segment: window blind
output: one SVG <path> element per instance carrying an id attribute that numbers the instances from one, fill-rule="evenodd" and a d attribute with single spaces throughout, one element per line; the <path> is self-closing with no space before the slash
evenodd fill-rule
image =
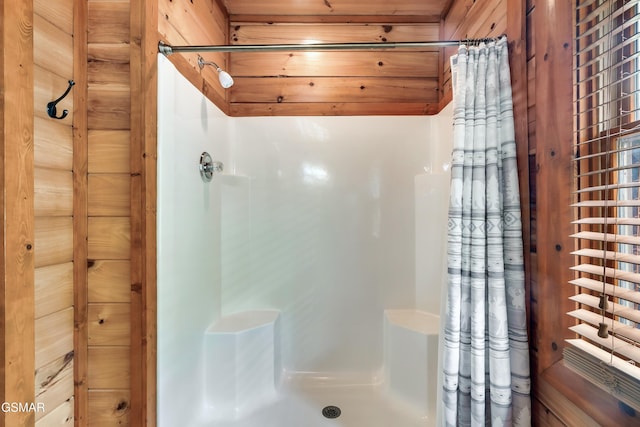
<path id="1" fill-rule="evenodd" d="M 564 350 L 565 364 L 632 407 L 640 410 L 640 7 L 639 0 L 576 0 L 574 53 L 575 99 L 575 158 L 574 165 L 575 189 L 573 205 L 576 249 L 573 253 L 575 257 L 573 285 L 576 291 L 571 300 L 574 309 L 567 314 L 576 320 L 571 329 L 576 337 L 568 340 Z"/>

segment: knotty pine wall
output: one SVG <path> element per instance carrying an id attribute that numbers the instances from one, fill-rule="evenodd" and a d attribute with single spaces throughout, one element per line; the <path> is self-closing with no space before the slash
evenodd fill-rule
<path id="1" fill-rule="evenodd" d="M 33 3 L 16 0 L 0 1 L 0 100 L 0 186 L 0 215 L 3 223 L 0 233 L 3 243 L 0 253 L 0 402 L 34 402 L 35 398 L 34 279 L 34 142 L 33 138 L 34 118 L 34 78 Z M 0 427 L 10 426 L 35 425 L 35 414 L 31 412 L 3 412 L 0 418 Z"/>
<path id="2" fill-rule="evenodd" d="M 563 300 L 570 289 L 568 263 L 570 224 L 566 214 L 561 213 L 563 203 L 568 207 L 571 188 L 571 170 L 572 120 L 571 113 L 572 91 L 571 67 L 572 61 L 571 6 L 568 2 L 561 7 L 559 15 L 550 14 L 548 0 L 528 0 L 526 22 L 527 29 L 528 121 L 528 162 L 530 169 L 530 238 L 525 250 L 530 262 L 530 352 L 534 390 L 532 403 L 535 416 L 541 426 L 594 425 L 594 421 L 559 392 L 543 380 L 543 373 L 561 359 L 563 339 L 567 334 L 567 316 L 563 316 Z M 565 127 L 557 126 L 558 120 L 567 122 Z"/>
<path id="3" fill-rule="evenodd" d="M 238 116 L 271 115 L 319 115 L 384 114 L 407 115 L 435 114 L 439 110 L 438 71 L 438 49 L 416 49 L 404 50 L 394 49 L 390 51 L 366 52 L 351 51 L 311 52 L 277 52 L 231 53 L 231 66 L 229 71 L 234 77 L 235 83 L 229 92 L 231 115 Z M 279 23 L 235 21 L 231 20 L 230 44 L 304 44 L 311 40 L 316 43 L 429 41 L 439 39 L 439 22 L 415 23 L 396 22 L 378 23 L 325 23 L 293 22 Z"/>
<path id="4" fill-rule="evenodd" d="M 79 413 L 90 426 L 115 425 L 129 425 L 131 378 L 130 374 L 131 366 L 131 251 L 130 231 L 131 227 L 130 168 L 131 134 L 130 43 L 131 4 L 127 1 L 98 1 L 88 0 L 87 5 L 87 43 L 85 60 L 87 65 L 87 182 L 87 238 L 86 343 L 81 343 L 86 349 L 86 383 L 81 391 L 86 395 L 86 401 L 79 405 Z"/>
<path id="5" fill-rule="evenodd" d="M 47 115 L 46 106 L 48 102 L 57 98 L 66 90 L 69 80 L 74 79 L 73 36 L 73 2 L 58 0 L 51 1 L 35 0 L 33 4 L 34 74 L 34 166 L 35 261 L 35 400 L 44 403 L 46 411 L 35 413 L 36 425 L 73 425 L 74 395 L 74 295 L 73 280 L 74 276 L 73 217 L 73 149 L 72 114 L 61 120 L 52 119 Z M 61 116 L 63 109 L 74 110 L 73 96 L 69 96 L 57 105 L 57 114 Z"/>
<path id="6" fill-rule="evenodd" d="M 171 55 L 170 59 L 177 64 L 186 60 L 192 69 L 184 71 L 188 78 L 207 95 L 226 113 L 233 116 L 288 115 L 349 115 L 353 114 L 392 115 L 434 114 L 439 111 L 440 92 L 438 88 L 439 68 L 439 54 L 436 49 L 412 50 L 393 49 L 393 51 L 365 52 L 264 52 L 233 54 L 202 53 L 203 59 L 214 61 L 233 75 L 235 82 L 233 87 L 225 91 L 219 88 L 213 68 L 207 66 L 201 73 L 196 66 L 197 54 Z M 388 23 L 371 16 L 357 16 L 352 13 L 361 6 L 348 3 L 344 5 L 346 16 L 327 16 L 326 5 L 322 15 L 292 15 L 289 9 L 277 18 L 280 22 L 272 22 L 275 16 L 244 13 L 252 7 L 242 2 L 232 5 L 244 14 L 228 16 L 217 7 L 217 2 L 193 3 L 183 0 L 169 1 L 161 0 L 159 7 L 159 32 L 163 40 L 171 45 L 198 44 L 298 44 L 312 41 L 318 43 L 359 42 L 395 42 L 439 39 L 439 17 L 432 15 L 411 15 L 390 17 Z M 211 22 L 207 23 L 202 16 L 210 16 Z"/>
<path id="7" fill-rule="evenodd" d="M 130 328 L 129 302 L 130 296 L 129 251 L 129 48 L 129 4 L 121 2 L 76 2 L 35 0 L 34 5 L 34 116 L 35 294 L 35 398 L 46 405 L 46 413 L 36 413 L 36 425 L 74 424 L 74 407 L 78 425 L 128 424 Z M 79 83 L 58 107 L 58 115 L 65 108 L 73 112 L 62 121 L 47 117 L 44 105 L 64 92 L 71 78 Z M 73 98 L 87 102 L 74 107 Z M 76 393 L 74 393 L 74 368 L 76 372 Z M 74 305 L 75 309 L 76 331 L 74 336 Z"/>
<path id="8" fill-rule="evenodd" d="M 439 54 L 437 49 L 394 49 L 389 51 L 274 52 L 230 53 L 230 73 L 236 77 L 236 84 L 229 92 L 230 111 L 232 116 L 281 115 L 417 115 L 438 113 L 441 95 L 438 87 L 439 69 Z M 387 2 L 379 0 L 370 1 L 364 10 L 361 2 L 351 0 L 336 2 L 313 2 L 240 0 L 224 2 L 230 17 L 230 44 L 316 43 L 429 41 L 439 39 L 440 18 L 452 1 L 447 0 Z"/>

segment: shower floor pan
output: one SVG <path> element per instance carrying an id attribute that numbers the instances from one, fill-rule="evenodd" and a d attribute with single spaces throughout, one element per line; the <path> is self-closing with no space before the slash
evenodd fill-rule
<path id="1" fill-rule="evenodd" d="M 234 420 L 216 420 L 211 416 L 205 415 L 197 427 L 362 427 L 429 427 L 435 425 L 435 416 L 427 418 L 420 415 L 416 409 L 401 401 L 393 398 L 378 386 L 324 386 L 278 392 L 269 403 L 264 404 L 253 412 Z M 326 418 L 323 414 L 323 409 L 329 405 L 340 408 L 340 415 L 336 418 Z M 331 408 L 327 411 L 331 417 L 336 411 Z"/>
<path id="2" fill-rule="evenodd" d="M 384 314 L 384 367 L 379 376 L 353 373 L 349 374 L 282 372 L 276 349 L 279 319 L 279 311 L 257 310 L 237 313 L 223 317 L 208 329 L 205 335 L 205 361 L 204 413 L 195 427 L 430 427 L 435 426 L 436 393 L 434 380 L 437 366 L 438 317 L 414 310 L 386 310 Z M 283 373 L 279 381 L 274 381 L 278 372 Z"/>

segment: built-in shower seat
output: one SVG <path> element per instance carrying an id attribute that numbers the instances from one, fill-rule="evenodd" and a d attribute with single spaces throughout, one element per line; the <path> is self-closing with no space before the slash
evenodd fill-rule
<path id="1" fill-rule="evenodd" d="M 204 339 L 205 381 L 205 404 L 221 418 L 232 419 L 250 411 L 273 398 L 275 394 L 275 381 L 279 362 L 277 352 L 278 332 L 277 328 L 280 312 L 273 310 L 255 310 L 236 313 L 222 317 L 207 329 Z"/>
<path id="2" fill-rule="evenodd" d="M 409 403 L 420 411 L 424 416 L 435 413 L 437 387 L 439 328 L 439 316 L 418 310 L 409 309 L 405 310 L 384 310 L 384 370 L 385 384 L 389 393 L 401 400 Z"/>

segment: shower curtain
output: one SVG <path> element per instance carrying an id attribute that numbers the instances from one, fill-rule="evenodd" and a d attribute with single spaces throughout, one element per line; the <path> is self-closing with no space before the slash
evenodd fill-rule
<path id="1" fill-rule="evenodd" d="M 444 327 L 443 372 L 443 421 L 448 426 L 530 426 L 531 420 L 529 354 L 526 324 L 522 234 L 512 100 L 507 42 L 504 36 L 500 40 L 469 47 L 462 45 L 451 59 L 454 110 L 452 167 L 448 227 L 448 288 Z"/>

